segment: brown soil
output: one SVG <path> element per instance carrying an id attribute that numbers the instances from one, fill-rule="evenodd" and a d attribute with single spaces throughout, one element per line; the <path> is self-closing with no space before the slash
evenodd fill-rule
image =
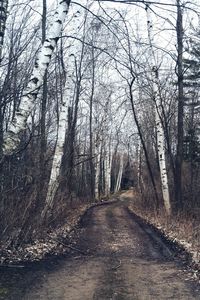
<path id="1" fill-rule="evenodd" d="M 4 283 L 0 289 L 0 299 L 19 299 L 32 300 L 40 299 L 45 300 L 49 299 L 54 300 L 85 300 L 96 299 L 100 300 L 115 299 L 121 300 L 126 299 L 139 299 L 143 300 L 168 299 L 200 299 L 200 292 L 199 287 L 196 283 L 191 281 L 181 265 L 174 257 L 174 253 L 164 241 L 149 227 L 139 221 L 134 215 L 130 213 L 127 207 L 126 201 L 118 201 L 95 207 L 88 210 L 83 219 L 79 229 L 78 239 L 76 235 L 73 246 L 82 252 L 73 251 L 68 257 L 46 262 L 42 264 L 29 266 L 26 270 L 16 271 L 14 276 L 12 271 L 4 271 Z"/>

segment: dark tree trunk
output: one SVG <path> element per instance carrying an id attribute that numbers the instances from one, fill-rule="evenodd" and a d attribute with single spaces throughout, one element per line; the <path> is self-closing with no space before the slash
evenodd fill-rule
<path id="1" fill-rule="evenodd" d="M 90 166 L 90 177 L 91 193 L 92 197 L 95 197 L 95 173 L 93 161 L 93 133 L 92 122 L 93 116 L 92 118 L 93 110 L 93 103 L 94 93 L 95 69 L 94 54 L 94 50 L 92 47 L 92 83 L 90 101 L 90 113 L 89 122 L 90 140 L 90 162 L 89 160 Z"/>
<path id="2" fill-rule="evenodd" d="M 182 10 L 180 4 L 180 0 L 177 0 L 177 22 L 176 26 L 177 38 L 177 49 L 178 53 L 177 62 L 177 66 L 178 88 L 178 112 L 177 135 L 177 144 L 176 161 L 175 184 L 175 190 L 176 210 L 177 210 L 181 209 L 183 205 L 182 200 L 182 173 L 183 151 L 183 123 L 184 103 L 183 80 L 183 35 L 182 14 Z"/>
<path id="3" fill-rule="evenodd" d="M 146 146 L 141 129 L 136 113 L 134 104 L 133 100 L 132 87 L 135 79 L 134 78 L 130 84 L 129 83 L 129 88 L 130 98 L 133 114 L 136 125 L 140 139 L 144 152 L 146 162 L 148 170 L 152 185 L 154 191 L 155 199 L 156 210 L 158 210 L 159 206 L 159 199 L 157 191 L 156 185 L 153 174 L 149 158 L 148 153 Z"/>
<path id="4" fill-rule="evenodd" d="M 2 196 L 3 188 L 3 148 L 2 150 L 3 142 L 3 130 L 4 114 L 3 99 L 3 93 L 1 90 L 0 97 L 0 205 L 2 209 L 3 207 L 3 194 Z M 0 2 L 0 63 L 1 65 L 2 57 L 2 51 L 4 38 L 6 21 L 7 17 L 8 1 L 9 0 L 3 0 L 1 1 Z"/>

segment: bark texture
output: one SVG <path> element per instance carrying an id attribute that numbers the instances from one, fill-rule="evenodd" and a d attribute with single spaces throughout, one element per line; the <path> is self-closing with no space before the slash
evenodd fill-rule
<path id="1" fill-rule="evenodd" d="M 99 199 L 99 187 L 100 171 L 101 155 L 102 141 L 98 141 L 98 140 L 96 141 L 95 150 L 96 161 L 95 164 L 95 199 Z"/>
<path id="2" fill-rule="evenodd" d="M 177 135 L 177 148 L 176 159 L 175 182 L 175 190 L 176 206 L 176 210 L 181 209 L 182 207 L 182 173 L 183 151 L 183 124 L 184 104 L 184 100 L 183 77 L 183 33 L 182 14 L 182 10 L 180 0 L 177 0 L 177 22 L 176 26 L 177 40 L 177 50 L 178 54 L 177 61 L 177 66 L 178 88 L 178 112 Z"/>
<path id="3" fill-rule="evenodd" d="M 47 143 L 46 136 L 46 110 L 47 106 L 48 88 L 47 75 L 47 71 L 46 71 L 44 76 L 43 83 L 42 97 L 40 105 L 41 105 L 40 111 L 41 115 L 40 122 L 40 169 L 40 177 L 39 175 L 40 183 L 39 192 L 40 194 L 44 185 L 45 173 L 45 159 Z M 47 8 L 47 0 L 43 0 L 43 5 L 42 26 L 42 45 L 45 41 L 46 37 L 46 28 Z"/>
<path id="4" fill-rule="evenodd" d="M 20 105 L 18 111 L 17 111 L 13 121 L 10 125 L 7 132 L 3 146 L 3 150 L 5 155 L 11 155 L 18 146 L 20 142 L 19 133 L 25 129 L 26 125 L 27 119 L 34 106 L 37 97 L 38 91 L 41 86 L 43 82 L 43 78 L 50 62 L 54 50 L 61 33 L 66 16 L 67 15 L 70 3 L 70 0 L 60 0 L 58 3 L 57 9 L 55 13 L 54 19 L 51 25 L 45 41 L 42 46 L 35 63 L 31 78 L 25 91 L 21 99 Z"/>
<path id="5" fill-rule="evenodd" d="M 1 0 L 0 3 L 0 62 L 2 58 L 2 52 L 3 42 L 4 38 L 5 30 L 7 15 L 8 4 L 8 0 Z"/>
<path id="6" fill-rule="evenodd" d="M 59 184 L 59 180 L 60 170 L 62 159 L 66 133 L 67 115 L 67 101 L 63 101 L 60 113 L 59 119 L 58 130 L 57 141 L 54 154 L 51 172 L 50 178 L 48 186 L 48 190 L 46 199 L 45 206 L 42 212 L 42 219 L 46 215 L 47 211 L 51 209 L 53 205 L 53 201 Z"/>
<path id="7" fill-rule="evenodd" d="M 158 69 L 152 43 L 152 23 L 150 14 L 148 5 L 146 9 L 147 13 L 147 19 L 148 33 L 150 48 L 150 58 L 152 73 L 152 81 L 153 95 L 155 103 L 155 117 L 156 125 L 157 145 L 158 157 L 160 172 L 161 185 L 164 204 L 167 214 L 171 214 L 171 208 L 169 192 L 168 178 L 166 166 L 165 147 L 165 140 L 164 131 L 161 120 L 161 115 L 159 91 L 159 86 Z"/>
<path id="8" fill-rule="evenodd" d="M 112 160 L 112 155 L 111 146 L 109 142 L 109 146 L 108 144 L 105 155 L 105 195 L 108 196 L 110 195 L 111 187 L 111 176 Z"/>
<path id="9" fill-rule="evenodd" d="M 120 190 L 122 177 L 123 171 L 123 155 L 120 155 L 120 162 L 118 174 L 116 183 L 115 188 L 115 193 L 116 193 Z"/>

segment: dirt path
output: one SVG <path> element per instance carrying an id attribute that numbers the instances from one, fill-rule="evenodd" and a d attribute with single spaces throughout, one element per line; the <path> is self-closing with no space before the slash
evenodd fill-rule
<path id="1" fill-rule="evenodd" d="M 40 299 L 45 300 L 49 299 L 54 300 L 62 299 L 71 300 L 85 300 L 96 299 L 100 300 L 115 299 L 121 300 L 126 299 L 139 299 L 143 300 L 168 299 L 200 299 L 200 292 L 196 284 L 188 280 L 187 274 L 184 273 L 179 263 L 174 261 L 173 253 L 148 226 L 139 224 L 137 220 L 128 210 L 125 202 L 117 201 L 117 202 L 101 206 L 94 207 L 88 211 L 83 220 L 75 247 L 88 254 L 86 255 L 72 253 L 70 257 L 59 259 L 55 261 L 41 266 L 33 267 L 29 270 L 18 271 L 18 286 L 12 285 L 12 296 L 4 298 L 0 291 L 0 299 L 19 299 L 32 300 Z"/>

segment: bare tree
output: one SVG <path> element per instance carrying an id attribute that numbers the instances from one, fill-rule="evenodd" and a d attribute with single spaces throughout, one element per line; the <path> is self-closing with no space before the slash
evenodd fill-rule
<path id="1" fill-rule="evenodd" d="M 8 0 L 2 0 L 0 3 L 0 62 L 2 59 L 2 50 L 4 37 L 6 24 L 7 14 L 8 4 Z"/>
<path id="2" fill-rule="evenodd" d="M 161 182 L 162 192 L 164 203 L 165 208 L 168 215 L 172 214 L 171 213 L 171 205 L 170 201 L 169 190 L 167 170 L 166 164 L 165 147 L 165 140 L 164 131 L 161 120 L 161 114 L 159 94 L 159 86 L 160 88 L 158 73 L 158 68 L 156 64 L 155 54 L 153 49 L 152 40 L 152 23 L 149 10 L 149 6 L 146 6 L 147 16 L 147 21 L 149 41 L 151 53 L 150 54 L 150 61 L 153 61 L 150 65 L 152 74 L 153 74 L 152 79 L 153 96 L 155 103 L 155 118 L 157 138 L 157 144 L 158 158 L 160 170 L 160 176 Z"/>
<path id="3" fill-rule="evenodd" d="M 177 22 L 176 26 L 177 38 L 177 50 L 178 54 L 177 59 L 177 67 L 178 89 L 178 103 L 177 136 L 177 144 L 176 161 L 175 184 L 176 209 L 181 209 L 183 204 L 182 201 L 182 173 L 183 151 L 183 123 L 184 101 L 183 78 L 183 33 L 182 14 L 181 1 L 177 0 Z"/>
<path id="4" fill-rule="evenodd" d="M 38 93 L 38 89 L 41 87 L 46 70 L 50 62 L 52 54 L 56 46 L 58 40 L 60 36 L 64 21 L 69 9 L 70 0 L 60 0 L 58 4 L 57 10 L 55 14 L 54 19 L 50 28 L 46 39 L 36 60 L 32 75 L 27 87 L 21 99 L 20 106 L 14 118 L 13 122 L 9 126 L 4 142 L 3 146 L 5 155 L 12 154 L 19 144 L 20 140 L 19 133 L 26 128 L 26 122 L 29 115 L 34 106 L 34 102 L 36 98 Z"/>

